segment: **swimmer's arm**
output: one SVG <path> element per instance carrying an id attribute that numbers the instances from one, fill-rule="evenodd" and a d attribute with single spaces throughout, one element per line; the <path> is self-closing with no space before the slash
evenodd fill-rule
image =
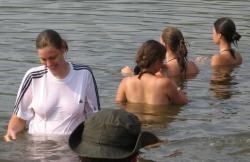
<path id="1" fill-rule="evenodd" d="M 18 133 L 25 129 L 25 127 L 26 123 L 25 120 L 22 119 L 18 117 L 14 114 L 13 114 L 9 122 L 7 132 L 5 136 L 4 135 L 4 140 L 7 142 L 13 140 L 15 140 Z"/>
<path id="2" fill-rule="evenodd" d="M 177 90 L 178 96 L 177 94 L 178 98 L 177 96 L 174 100 L 175 103 L 180 105 L 184 105 L 188 103 L 188 100 L 186 94 L 181 90 Z"/>
<path id="3" fill-rule="evenodd" d="M 210 59 L 209 57 L 205 56 L 199 56 L 195 58 L 194 62 L 198 64 L 201 64 L 205 62 Z"/>
<path id="4" fill-rule="evenodd" d="M 133 70 L 128 66 L 126 66 L 121 69 L 121 74 L 126 77 L 127 76 L 133 76 L 134 74 Z"/>
<path id="5" fill-rule="evenodd" d="M 219 55 L 213 55 L 211 59 L 211 66 L 214 67 L 212 66 L 222 65 L 220 64 L 225 61 L 222 59 L 221 58 Z"/>
<path id="6" fill-rule="evenodd" d="M 125 79 L 127 78 L 124 78 L 120 83 L 118 88 L 117 91 L 116 97 L 115 101 L 119 103 L 120 102 L 127 102 L 127 99 L 125 91 L 126 90 L 125 83 Z"/>
<path id="7" fill-rule="evenodd" d="M 168 93 L 170 97 L 173 104 L 182 105 L 184 105 L 188 103 L 188 101 L 187 97 L 184 92 L 177 87 L 175 83 L 171 81 L 171 83 L 169 85 L 169 90 L 168 92 L 170 93 Z"/>

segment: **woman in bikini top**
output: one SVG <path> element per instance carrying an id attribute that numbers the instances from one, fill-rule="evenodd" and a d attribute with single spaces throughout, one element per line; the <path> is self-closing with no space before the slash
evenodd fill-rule
<path id="1" fill-rule="evenodd" d="M 174 27 L 168 27 L 164 29 L 160 38 L 160 42 L 167 48 L 166 59 L 166 64 L 165 68 L 168 76 L 172 77 L 179 76 L 194 76 L 198 74 L 199 73 L 199 69 L 198 68 L 194 62 L 188 60 L 187 56 L 188 52 L 185 41 L 183 35 L 180 30 Z"/>
<path id="2" fill-rule="evenodd" d="M 190 78 L 191 77 L 196 76 L 199 72 L 199 70 L 195 63 L 187 59 L 187 54 L 188 52 L 185 43 L 184 38 L 181 32 L 181 31 L 176 28 L 172 27 L 169 27 L 164 29 L 160 38 L 160 40 L 161 44 L 165 46 L 167 50 L 166 54 L 166 58 L 164 62 L 165 64 L 161 69 L 156 75 L 159 76 L 177 77 L 182 76 Z M 125 76 L 127 76 L 132 75 L 132 71 L 130 67 L 126 66 L 127 67 L 122 68 L 121 73 Z M 136 65 L 134 69 L 134 74 L 136 75 L 140 72 L 140 68 Z"/>
<path id="3" fill-rule="evenodd" d="M 211 66 L 236 66 L 242 64 L 242 58 L 240 54 L 233 49 L 232 50 L 231 44 L 233 43 L 235 47 L 237 47 L 237 43 L 241 37 L 241 35 L 236 32 L 236 27 L 234 22 L 229 18 L 224 17 L 216 20 L 214 24 L 213 31 L 213 42 L 218 45 L 220 50 L 218 54 L 212 56 L 211 62 Z"/>

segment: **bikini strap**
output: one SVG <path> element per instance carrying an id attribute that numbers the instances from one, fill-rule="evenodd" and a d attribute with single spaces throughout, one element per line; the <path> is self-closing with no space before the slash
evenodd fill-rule
<path id="1" fill-rule="evenodd" d="M 232 48 L 228 48 L 230 49 L 226 49 L 222 51 L 220 51 L 220 54 L 225 51 L 229 51 L 231 55 L 234 59 L 236 59 L 235 52 L 236 51 Z"/>
<path id="2" fill-rule="evenodd" d="M 174 58 L 171 59 L 166 62 L 168 63 L 176 59 L 178 59 L 174 57 Z"/>
<path id="3" fill-rule="evenodd" d="M 146 70 L 142 70 L 144 71 L 139 72 L 138 77 L 139 80 L 141 78 L 143 74 L 148 73 L 154 75 L 152 72 Z"/>

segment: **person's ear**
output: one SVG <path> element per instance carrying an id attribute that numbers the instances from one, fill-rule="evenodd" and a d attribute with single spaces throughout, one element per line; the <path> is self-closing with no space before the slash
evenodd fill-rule
<path id="1" fill-rule="evenodd" d="M 220 33 L 218 33 L 218 38 L 221 39 L 222 38 L 222 34 Z"/>
<path id="2" fill-rule="evenodd" d="M 61 46 L 60 50 L 64 53 L 66 53 L 67 50 L 67 46 L 65 41 L 63 41 L 61 45 Z"/>

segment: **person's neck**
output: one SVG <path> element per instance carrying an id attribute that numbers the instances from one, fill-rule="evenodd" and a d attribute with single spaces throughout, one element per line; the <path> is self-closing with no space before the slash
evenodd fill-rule
<path id="1" fill-rule="evenodd" d="M 219 45 L 219 53 L 221 54 L 225 52 L 225 51 L 229 51 L 231 48 L 231 44 L 230 44 L 226 42 L 221 42 Z"/>
<path id="2" fill-rule="evenodd" d="M 147 69 L 142 69 L 142 70 L 138 75 L 138 79 L 141 79 L 142 76 L 146 74 L 148 74 L 152 76 L 154 76 L 156 72 L 155 72 L 150 68 L 145 68 Z"/>
<path id="3" fill-rule="evenodd" d="M 52 74 L 58 79 L 64 79 L 68 74 L 70 70 L 70 66 L 68 62 L 65 61 L 63 64 L 61 64 L 60 70 L 55 74 L 56 73 Z"/>
<path id="4" fill-rule="evenodd" d="M 173 52 L 172 51 L 168 51 L 166 54 L 166 63 L 170 62 L 176 59 L 176 58 Z"/>
<path id="5" fill-rule="evenodd" d="M 157 71 L 151 68 L 148 68 L 146 69 L 141 70 L 143 71 L 141 72 L 146 73 L 150 74 L 155 75 L 155 74 Z"/>

